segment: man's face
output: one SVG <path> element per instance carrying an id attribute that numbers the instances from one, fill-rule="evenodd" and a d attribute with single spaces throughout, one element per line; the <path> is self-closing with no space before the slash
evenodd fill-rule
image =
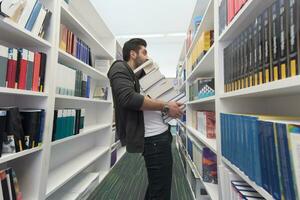
<path id="1" fill-rule="evenodd" d="M 139 53 L 135 53 L 135 58 L 133 58 L 135 65 L 136 69 L 138 67 L 148 60 L 148 58 L 147 49 L 143 46 L 141 46 L 141 47 L 138 52 Z"/>

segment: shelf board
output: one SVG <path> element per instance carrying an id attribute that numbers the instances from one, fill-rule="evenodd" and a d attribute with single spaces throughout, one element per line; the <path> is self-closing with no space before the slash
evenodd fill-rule
<path id="1" fill-rule="evenodd" d="M 10 161 L 26 156 L 42 150 L 42 147 L 37 147 L 30 149 L 15 153 L 3 153 L 0 159 L 0 164 L 5 163 L 9 161 Z"/>
<path id="2" fill-rule="evenodd" d="M 210 97 L 204 98 L 188 102 L 186 103 L 189 105 L 193 105 L 205 103 L 214 103 L 216 98 L 214 97 L 216 96 L 212 96 Z"/>
<path id="3" fill-rule="evenodd" d="M 62 95 L 56 94 L 56 99 L 61 100 L 73 101 L 87 103 L 108 103 L 108 104 L 112 103 L 112 101 L 104 100 L 90 98 L 78 97 L 72 96 Z"/>
<path id="4" fill-rule="evenodd" d="M 217 146 L 216 139 L 209 139 L 205 137 L 205 136 L 195 129 L 189 126 L 186 126 L 188 131 L 192 134 L 191 135 L 201 141 L 201 143 L 202 143 L 212 150 L 213 152 L 217 154 Z"/>
<path id="5" fill-rule="evenodd" d="M 196 43 L 196 42 L 200 36 L 203 31 L 212 30 L 214 29 L 214 1 L 212 0 L 210 0 L 203 16 L 203 18 L 196 32 L 191 45 L 188 51 L 187 56 L 188 58 L 192 51 L 192 50 L 194 47 Z"/>
<path id="6" fill-rule="evenodd" d="M 51 48 L 52 44 L 44 39 L 39 37 L 40 36 L 35 35 L 18 24 L 8 18 L 6 18 L 0 17 L 0 29 L 1 31 L 0 40 L 11 43 L 19 47 L 29 48 L 30 47 L 35 48 L 39 47 L 46 48 Z"/>
<path id="7" fill-rule="evenodd" d="M 44 98 L 48 97 L 48 93 L 43 92 L 39 92 L 27 90 L 16 89 L 10 88 L 0 87 L 0 94 L 11 95 L 18 95 L 25 96 L 40 97 L 44 97 Z"/>
<path id="8" fill-rule="evenodd" d="M 99 183 L 101 183 L 107 175 L 108 175 L 109 171 L 100 171 L 99 178 Z"/>
<path id="9" fill-rule="evenodd" d="M 65 163 L 50 171 L 48 177 L 47 188 L 46 197 L 48 197 L 60 188 L 78 174 L 91 164 L 96 160 L 107 152 L 108 152 L 109 148 L 107 147 L 98 147 L 81 154 L 77 156 L 73 159 L 65 162 Z"/>
<path id="10" fill-rule="evenodd" d="M 186 124 L 179 119 L 176 119 L 179 124 L 185 128 L 186 128 Z"/>
<path id="11" fill-rule="evenodd" d="M 86 27 L 71 13 L 65 4 L 62 4 L 61 9 L 61 22 L 65 25 L 72 31 L 81 38 L 85 40 L 85 41 L 91 49 L 93 54 L 97 57 L 104 59 L 110 59 L 110 60 L 114 58 L 105 48 L 92 33 L 90 33 Z"/>
<path id="12" fill-rule="evenodd" d="M 58 199 L 69 200 L 76 199 L 89 187 L 91 183 L 101 176 L 101 174 L 97 173 L 84 173 L 82 174 L 81 174 L 76 177 L 65 186 L 61 191 L 54 194 L 48 199 L 52 200 L 56 200 Z"/>
<path id="13" fill-rule="evenodd" d="M 245 181 L 252 187 L 261 195 L 266 199 L 269 200 L 273 200 L 272 195 L 271 195 L 261 187 L 259 186 L 254 182 L 247 177 L 239 168 L 234 165 L 229 161 L 226 158 L 222 157 L 222 161 L 235 172 Z"/>
<path id="14" fill-rule="evenodd" d="M 300 76 L 294 76 L 296 77 L 292 77 L 281 80 L 275 81 L 268 83 L 243 89 L 231 92 L 221 94 L 220 97 L 222 99 L 228 98 L 243 97 L 269 97 L 278 96 L 289 95 L 298 94 L 300 90 Z"/>
<path id="15" fill-rule="evenodd" d="M 199 77 L 203 77 L 214 76 L 214 64 L 215 66 L 214 59 L 214 51 L 215 47 L 214 43 L 211 47 L 203 57 L 194 69 L 190 74 L 187 79 L 190 83 L 194 80 Z"/>
<path id="16" fill-rule="evenodd" d="M 71 67 L 80 71 L 81 71 L 86 74 L 97 80 L 104 80 L 108 81 L 107 76 L 103 73 L 88 65 L 75 57 L 64 51 L 60 49 L 59 50 L 59 56 L 58 60 L 61 64 L 66 66 Z"/>
<path id="17" fill-rule="evenodd" d="M 259 15 L 275 1 L 273 0 L 262 0 L 264 1 L 258 0 L 248 0 L 245 4 L 233 19 L 230 23 L 224 30 L 222 34 L 220 35 L 219 40 L 220 42 L 231 41 L 232 41 L 246 29 L 250 24 L 254 22 L 256 17 Z"/>
<path id="18" fill-rule="evenodd" d="M 70 136 L 59 140 L 53 141 L 51 145 L 53 146 L 67 142 L 75 139 L 80 138 L 85 136 L 96 132 L 109 127 L 112 125 L 110 124 L 101 124 L 103 125 L 99 125 L 89 126 L 85 128 L 84 129 L 82 132 L 76 135 Z"/>

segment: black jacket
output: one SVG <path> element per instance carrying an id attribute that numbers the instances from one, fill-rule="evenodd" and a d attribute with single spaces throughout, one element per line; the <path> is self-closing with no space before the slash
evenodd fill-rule
<path id="1" fill-rule="evenodd" d="M 144 96 L 140 94 L 140 86 L 139 81 L 131 69 L 126 62 L 122 61 L 115 61 L 112 65 L 107 75 L 110 80 L 112 90 L 115 112 L 116 128 L 116 132 L 120 138 L 122 146 L 126 146 L 127 152 L 132 153 L 139 153 L 143 152 L 144 148 L 144 132 L 145 132 L 143 111 L 140 110 L 143 104 L 144 100 Z"/>

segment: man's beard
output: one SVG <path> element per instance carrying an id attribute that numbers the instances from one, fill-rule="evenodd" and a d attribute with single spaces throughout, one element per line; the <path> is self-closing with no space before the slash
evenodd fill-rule
<path id="1" fill-rule="evenodd" d="M 136 64 L 135 68 L 137 68 L 147 61 L 148 60 L 143 61 L 142 59 L 138 58 L 137 58 L 135 62 L 135 66 Z"/>

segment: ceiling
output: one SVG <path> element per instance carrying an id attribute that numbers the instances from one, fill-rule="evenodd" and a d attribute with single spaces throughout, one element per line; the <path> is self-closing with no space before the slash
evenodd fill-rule
<path id="1" fill-rule="evenodd" d="M 193 12 L 195 6 L 196 0 L 115 0 L 91 0 L 91 1 L 112 31 L 122 45 L 127 40 L 132 37 L 143 37 L 148 43 L 148 50 L 150 55 L 159 65 L 162 72 L 167 77 L 175 77 L 176 71 L 176 67 L 185 36 L 184 35 L 188 28 Z"/>

